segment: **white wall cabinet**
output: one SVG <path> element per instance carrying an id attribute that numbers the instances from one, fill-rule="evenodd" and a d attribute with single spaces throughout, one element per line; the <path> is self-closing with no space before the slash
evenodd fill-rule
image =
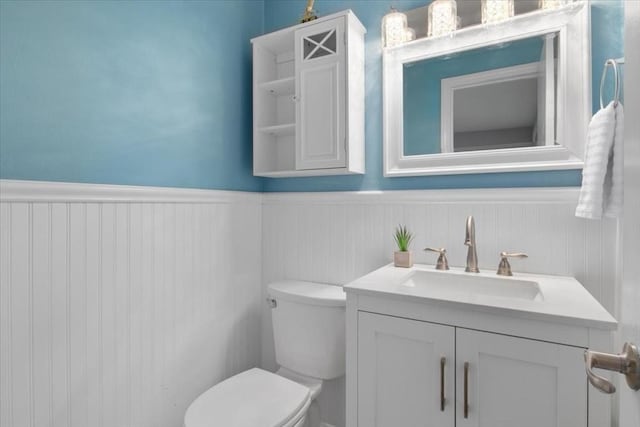
<path id="1" fill-rule="evenodd" d="M 253 39 L 253 171 L 256 176 L 281 177 L 364 173 L 364 27 L 351 11 L 344 11 L 307 23 L 288 28 Z"/>
<path id="2" fill-rule="evenodd" d="M 381 427 L 403 426 L 464 427 L 587 427 L 587 384 L 582 360 L 584 349 L 576 347 L 496 334 L 360 311 L 358 318 L 358 426 Z"/>

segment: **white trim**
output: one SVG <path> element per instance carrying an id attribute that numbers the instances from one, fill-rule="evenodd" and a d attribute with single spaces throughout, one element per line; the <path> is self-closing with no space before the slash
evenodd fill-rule
<path id="1" fill-rule="evenodd" d="M 511 203 L 525 202 L 538 203 L 577 203 L 579 187 L 545 187 L 507 188 L 396 190 L 327 192 L 283 192 L 269 193 L 154 187 L 33 181 L 11 180 L 0 180 L 0 202 L 56 202 L 75 203 L 95 202 L 136 203 L 221 203 L 240 202 L 253 204 L 304 203 L 333 204 L 359 204 L 366 203 L 385 204 L 408 203 L 454 203 L 458 202 Z"/>
<path id="2" fill-rule="evenodd" d="M 386 204 L 393 205 L 397 204 L 454 203 L 480 202 L 485 203 L 563 203 L 577 203 L 579 192 L 579 187 L 560 187 L 528 188 L 498 188 L 476 189 L 439 189 L 417 190 L 365 191 L 344 192 L 268 193 L 263 193 L 263 205 L 288 204 Z"/>
<path id="3" fill-rule="evenodd" d="M 115 185 L 56 182 L 41 181 L 9 180 L 1 179 L 0 184 L 0 202 L 58 202 L 73 203 L 96 202 L 131 203 L 223 203 L 238 202 L 260 204 L 261 200 L 261 193 L 219 190 L 205 190 L 197 189 Z"/>

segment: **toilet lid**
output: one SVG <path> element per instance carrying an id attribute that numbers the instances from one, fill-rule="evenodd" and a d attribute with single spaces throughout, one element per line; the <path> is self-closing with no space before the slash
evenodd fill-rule
<path id="1" fill-rule="evenodd" d="M 275 298 L 304 304 L 337 307 L 346 307 L 346 294 L 341 286 L 294 280 L 282 280 L 284 281 L 273 282 L 268 285 L 269 294 Z"/>
<path id="2" fill-rule="evenodd" d="M 277 375 L 258 368 L 253 368 L 232 377 L 212 387 L 198 397 L 189 407 L 185 415 L 184 427 L 211 427 L 215 426 L 236 427 L 281 427 L 301 412 L 309 400 L 309 388 Z"/>

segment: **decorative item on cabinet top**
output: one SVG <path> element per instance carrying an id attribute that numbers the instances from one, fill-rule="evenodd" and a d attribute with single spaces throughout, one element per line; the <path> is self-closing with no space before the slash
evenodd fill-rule
<path id="1" fill-rule="evenodd" d="M 313 9 L 314 0 L 308 0 L 306 8 L 302 18 L 300 22 L 303 23 L 309 22 L 318 18 L 315 13 Z"/>
<path id="2" fill-rule="evenodd" d="M 257 176 L 283 177 L 352 174 L 364 174 L 364 35 L 366 30 L 352 11 L 347 10 L 251 39 L 253 51 L 253 174 Z"/>

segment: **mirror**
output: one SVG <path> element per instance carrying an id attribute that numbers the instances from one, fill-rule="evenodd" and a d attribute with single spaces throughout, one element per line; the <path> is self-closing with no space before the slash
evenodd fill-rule
<path id="1" fill-rule="evenodd" d="M 397 176 L 552 169 L 577 169 L 582 167 L 583 146 L 590 113 L 590 82 L 588 10 L 581 2 L 555 11 L 536 11 L 490 26 L 475 26 L 456 31 L 452 37 L 425 38 L 383 50 L 385 176 Z"/>
<path id="2" fill-rule="evenodd" d="M 404 156 L 442 153 L 555 145 L 555 67 L 557 43 L 557 32 L 483 48 L 469 50 L 456 55 L 447 55 L 403 64 L 403 126 L 404 130 L 403 151 Z"/>

